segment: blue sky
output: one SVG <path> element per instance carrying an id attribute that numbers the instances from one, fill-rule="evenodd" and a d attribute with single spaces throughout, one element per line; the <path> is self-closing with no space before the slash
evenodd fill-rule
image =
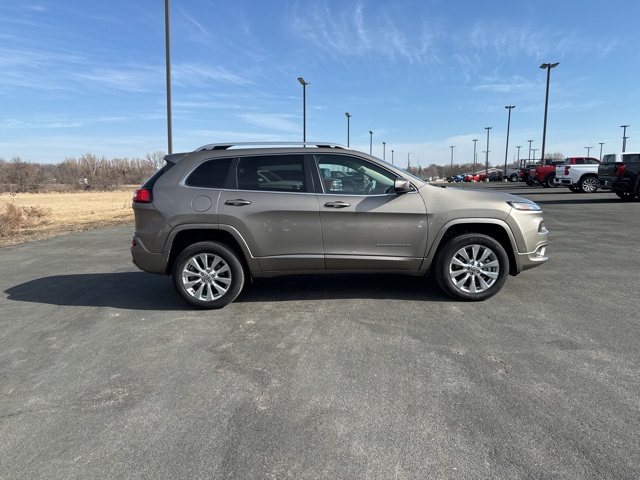
<path id="1" fill-rule="evenodd" d="M 173 152 L 190 151 L 204 144 L 232 141 L 302 141 L 302 89 L 297 77 L 307 80 L 307 140 L 347 144 L 347 111 L 350 115 L 350 147 L 368 152 L 371 137 L 374 155 L 383 157 L 382 142 L 386 142 L 386 159 L 401 165 L 449 164 L 453 148 L 455 164 L 473 161 L 473 139 L 477 139 L 478 158 L 484 160 L 487 126 L 491 126 L 489 163 L 504 163 L 507 123 L 506 105 L 512 105 L 508 160 L 515 160 L 517 145 L 521 145 L 520 158 L 528 158 L 528 139 L 539 150 L 542 142 L 546 72 L 539 68 L 542 63 L 560 62 L 551 73 L 546 152 L 573 155 L 600 155 L 600 142 L 604 142 L 604 153 L 622 150 L 622 124 L 629 124 L 627 150 L 640 150 L 640 124 L 636 118 L 639 103 L 640 1 L 495 0 L 491 1 L 420 0 L 290 0 L 171 0 Z M 17 156 L 29 162 L 54 163 L 87 153 L 108 157 L 144 157 L 147 152 L 167 151 L 164 22 L 164 0 L 112 0 L 105 2 L 70 0 L 5 0 L 0 3 L 0 158 L 7 160 Z"/>

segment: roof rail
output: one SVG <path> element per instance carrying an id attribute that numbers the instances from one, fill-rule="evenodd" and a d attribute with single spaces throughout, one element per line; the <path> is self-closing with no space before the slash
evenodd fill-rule
<path id="1" fill-rule="evenodd" d="M 230 143 L 209 144 L 198 148 L 194 151 L 217 150 L 224 150 L 238 148 L 249 148 L 272 147 L 276 147 L 280 146 L 285 147 L 304 147 L 327 148 L 331 148 L 351 150 L 349 147 L 339 144 L 330 142 L 228 142 Z"/>

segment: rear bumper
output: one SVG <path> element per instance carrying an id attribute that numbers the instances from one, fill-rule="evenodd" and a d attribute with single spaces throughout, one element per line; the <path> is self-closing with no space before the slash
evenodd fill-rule
<path id="1" fill-rule="evenodd" d="M 147 250 L 140 238 L 134 235 L 132 239 L 131 253 L 132 255 L 132 262 L 141 270 L 151 273 L 166 275 L 167 263 L 168 265 L 169 252 L 154 253 Z"/>
<path id="2" fill-rule="evenodd" d="M 625 193 L 633 191 L 633 186 L 632 182 L 627 179 L 617 179 L 612 181 L 611 182 L 611 189 L 616 192 Z"/>
<path id="3" fill-rule="evenodd" d="M 556 177 L 555 179 L 554 177 L 554 183 L 558 185 L 565 186 L 570 186 L 574 184 L 574 182 L 569 178 L 560 178 Z"/>

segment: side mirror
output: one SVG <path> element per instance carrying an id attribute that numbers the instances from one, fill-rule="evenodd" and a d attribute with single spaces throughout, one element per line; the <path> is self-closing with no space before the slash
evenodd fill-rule
<path id="1" fill-rule="evenodd" d="M 394 186 L 394 191 L 397 193 L 406 193 L 410 191 L 411 189 L 411 185 L 410 181 L 404 178 L 400 177 L 395 179 Z"/>

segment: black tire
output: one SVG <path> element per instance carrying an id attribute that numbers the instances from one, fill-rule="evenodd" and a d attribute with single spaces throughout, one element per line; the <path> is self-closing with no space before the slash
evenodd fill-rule
<path id="1" fill-rule="evenodd" d="M 555 177 L 555 174 L 551 173 L 546 178 L 544 184 L 545 187 L 549 188 L 553 188 L 557 187 L 557 186 L 554 181 Z"/>
<path id="2" fill-rule="evenodd" d="M 456 299 L 470 301 L 480 301 L 488 299 L 497 293 L 503 287 L 509 272 L 509 260 L 506 252 L 500 243 L 487 235 L 479 234 L 464 234 L 452 238 L 440 249 L 435 260 L 434 269 L 435 279 L 442 290 L 450 296 Z"/>
<path id="3" fill-rule="evenodd" d="M 636 196 L 636 194 L 631 192 L 621 192 L 617 191 L 615 192 L 618 197 L 624 201 L 629 201 L 633 200 Z"/>
<path id="4" fill-rule="evenodd" d="M 598 190 L 599 184 L 597 177 L 591 176 L 586 176 L 579 180 L 579 188 L 580 192 L 585 193 L 593 193 Z"/>
<path id="5" fill-rule="evenodd" d="M 581 192 L 580 191 L 579 187 L 576 187 L 572 185 L 568 186 L 569 190 L 575 193 Z"/>
<path id="6" fill-rule="evenodd" d="M 514 173 L 515 174 L 512 174 L 509 178 L 510 181 L 513 182 L 517 182 L 518 180 L 518 175 Z"/>
<path id="7" fill-rule="evenodd" d="M 216 242 L 199 242 L 188 247 L 180 253 L 176 260 L 172 274 L 174 286 L 183 299 L 193 306 L 203 309 L 218 309 L 227 305 L 237 298 L 244 285 L 244 271 L 241 263 L 236 253 L 223 244 Z"/>

